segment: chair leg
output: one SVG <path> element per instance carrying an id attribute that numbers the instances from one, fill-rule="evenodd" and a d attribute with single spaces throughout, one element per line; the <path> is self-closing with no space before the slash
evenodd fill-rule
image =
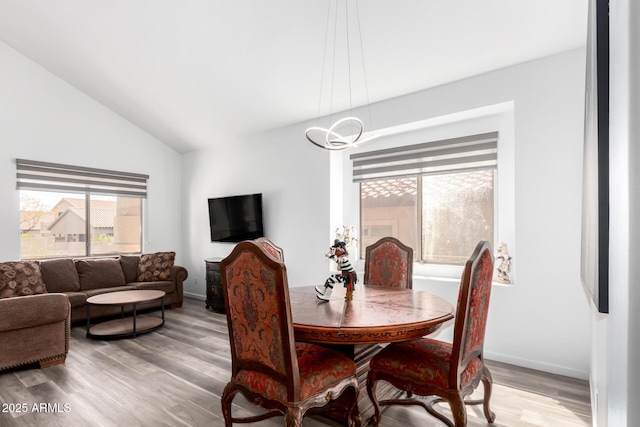
<path id="1" fill-rule="evenodd" d="M 347 423 L 348 427 L 355 427 L 361 425 L 360 414 L 358 410 L 357 412 L 358 394 L 359 390 L 355 387 L 350 387 L 350 390 L 346 390 L 346 393 L 351 393 L 351 397 L 348 409 L 347 416 Z"/>
<path id="2" fill-rule="evenodd" d="M 375 426 L 379 425 L 380 419 L 380 407 L 375 393 L 376 385 L 376 381 L 375 375 L 372 374 L 372 371 L 369 371 L 367 379 L 367 382 L 366 386 L 368 395 L 374 407 L 374 415 L 372 415 L 370 419 L 370 423 Z"/>
<path id="3" fill-rule="evenodd" d="M 294 407 L 289 407 L 285 415 L 285 427 L 301 427 L 302 423 L 302 412 L 300 408 Z"/>
<path id="4" fill-rule="evenodd" d="M 221 405 L 225 423 L 225 427 L 232 427 L 232 402 L 237 391 L 238 390 L 231 390 L 228 384 L 225 388 L 221 397 Z"/>
<path id="5" fill-rule="evenodd" d="M 438 419 L 442 422 L 449 427 L 454 427 L 453 423 L 445 416 L 439 412 L 434 408 L 434 404 L 435 405 L 442 402 L 448 402 L 446 399 L 439 397 L 426 402 L 423 402 L 416 400 L 417 404 L 421 406 L 432 416 Z"/>
<path id="6" fill-rule="evenodd" d="M 484 388 L 483 408 L 484 414 L 486 418 L 489 423 L 493 423 L 495 420 L 495 414 L 490 408 L 490 400 L 492 392 L 492 376 L 488 368 L 485 365 L 483 368 L 483 376 L 482 380 Z"/>
<path id="7" fill-rule="evenodd" d="M 452 412 L 455 427 L 466 427 L 467 423 L 467 415 L 465 403 L 461 395 L 457 394 L 448 398 L 448 402 Z"/>

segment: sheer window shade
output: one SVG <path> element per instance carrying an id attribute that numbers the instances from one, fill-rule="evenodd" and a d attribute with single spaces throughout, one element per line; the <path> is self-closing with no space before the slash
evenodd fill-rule
<path id="1" fill-rule="evenodd" d="M 353 154 L 349 156 L 353 163 L 353 182 L 437 173 L 455 172 L 482 169 L 492 169 L 497 167 L 497 150 L 498 132 L 486 133 L 399 147 Z"/>
<path id="2" fill-rule="evenodd" d="M 75 166 L 20 159 L 16 159 L 17 173 L 17 189 L 22 190 L 57 191 L 76 192 L 84 193 L 88 191 L 94 194 L 113 195 L 146 198 L 147 194 L 147 175 Z"/>

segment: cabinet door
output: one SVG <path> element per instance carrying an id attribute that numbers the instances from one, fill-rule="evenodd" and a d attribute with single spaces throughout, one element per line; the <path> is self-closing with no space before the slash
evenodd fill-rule
<path id="1" fill-rule="evenodd" d="M 220 267 L 220 262 L 214 261 L 206 261 L 206 308 L 211 308 L 215 311 L 223 313 L 225 312 Z"/>

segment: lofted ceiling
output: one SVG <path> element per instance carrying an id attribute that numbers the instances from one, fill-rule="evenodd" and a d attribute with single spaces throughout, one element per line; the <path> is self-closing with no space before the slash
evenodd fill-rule
<path id="1" fill-rule="evenodd" d="M 361 48 L 351 48 L 353 91 L 361 94 L 350 99 L 336 78 L 333 107 L 320 99 L 322 77 L 327 88 L 330 69 L 324 55 L 329 0 L 0 0 L 0 40 L 153 136 L 182 153 L 244 138 L 249 135 L 311 119 L 320 114 L 366 103 L 366 92 L 370 102 L 388 99 L 586 45 L 587 0 L 361 0 L 358 4 L 364 61 L 356 54 Z M 347 76 L 347 68 L 338 48 L 335 74 Z M 363 81 L 361 63 L 365 63 L 367 89 L 356 84 Z M 352 17 L 350 29 L 357 28 Z M 358 41 L 357 32 L 349 39 Z"/>

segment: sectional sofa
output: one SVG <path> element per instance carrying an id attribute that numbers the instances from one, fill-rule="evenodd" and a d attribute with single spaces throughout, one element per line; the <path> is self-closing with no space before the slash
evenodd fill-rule
<path id="1" fill-rule="evenodd" d="M 161 290 L 165 292 L 165 305 L 174 308 L 181 307 L 183 300 L 183 283 L 188 275 L 186 268 L 174 264 L 175 252 L 157 252 L 149 254 L 79 259 L 65 258 L 35 261 L 0 262 L 0 344 L 0 370 L 30 363 L 39 363 L 41 367 L 63 362 L 69 350 L 69 333 L 71 324 L 80 324 L 86 322 L 87 311 L 86 300 L 91 296 L 109 292 L 139 289 Z M 120 307 L 98 306 L 91 308 L 91 319 L 120 314 Z M 138 309 L 159 307 L 162 302 L 156 301 L 145 305 L 139 305 Z"/>
<path id="2" fill-rule="evenodd" d="M 174 308 L 181 307 L 183 300 L 183 283 L 189 274 L 184 267 L 174 265 L 175 252 L 160 252 L 151 254 L 133 255 L 123 255 L 112 258 L 71 259 L 67 258 L 40 261 L 39 265 L 47 292 L 63 293 L 68 296 L 71 306 L 71 323 L 78 323 L 86 320 L 86 300 L 91 296 L 109 292 L 139 289 L 165 290 L 165 305 Z M 100 307 L 91 308 L 91 317 L 106 316 L 121 313 L 118 307 Z M 148 306 L 159 306 L 159 301 Z"/>

